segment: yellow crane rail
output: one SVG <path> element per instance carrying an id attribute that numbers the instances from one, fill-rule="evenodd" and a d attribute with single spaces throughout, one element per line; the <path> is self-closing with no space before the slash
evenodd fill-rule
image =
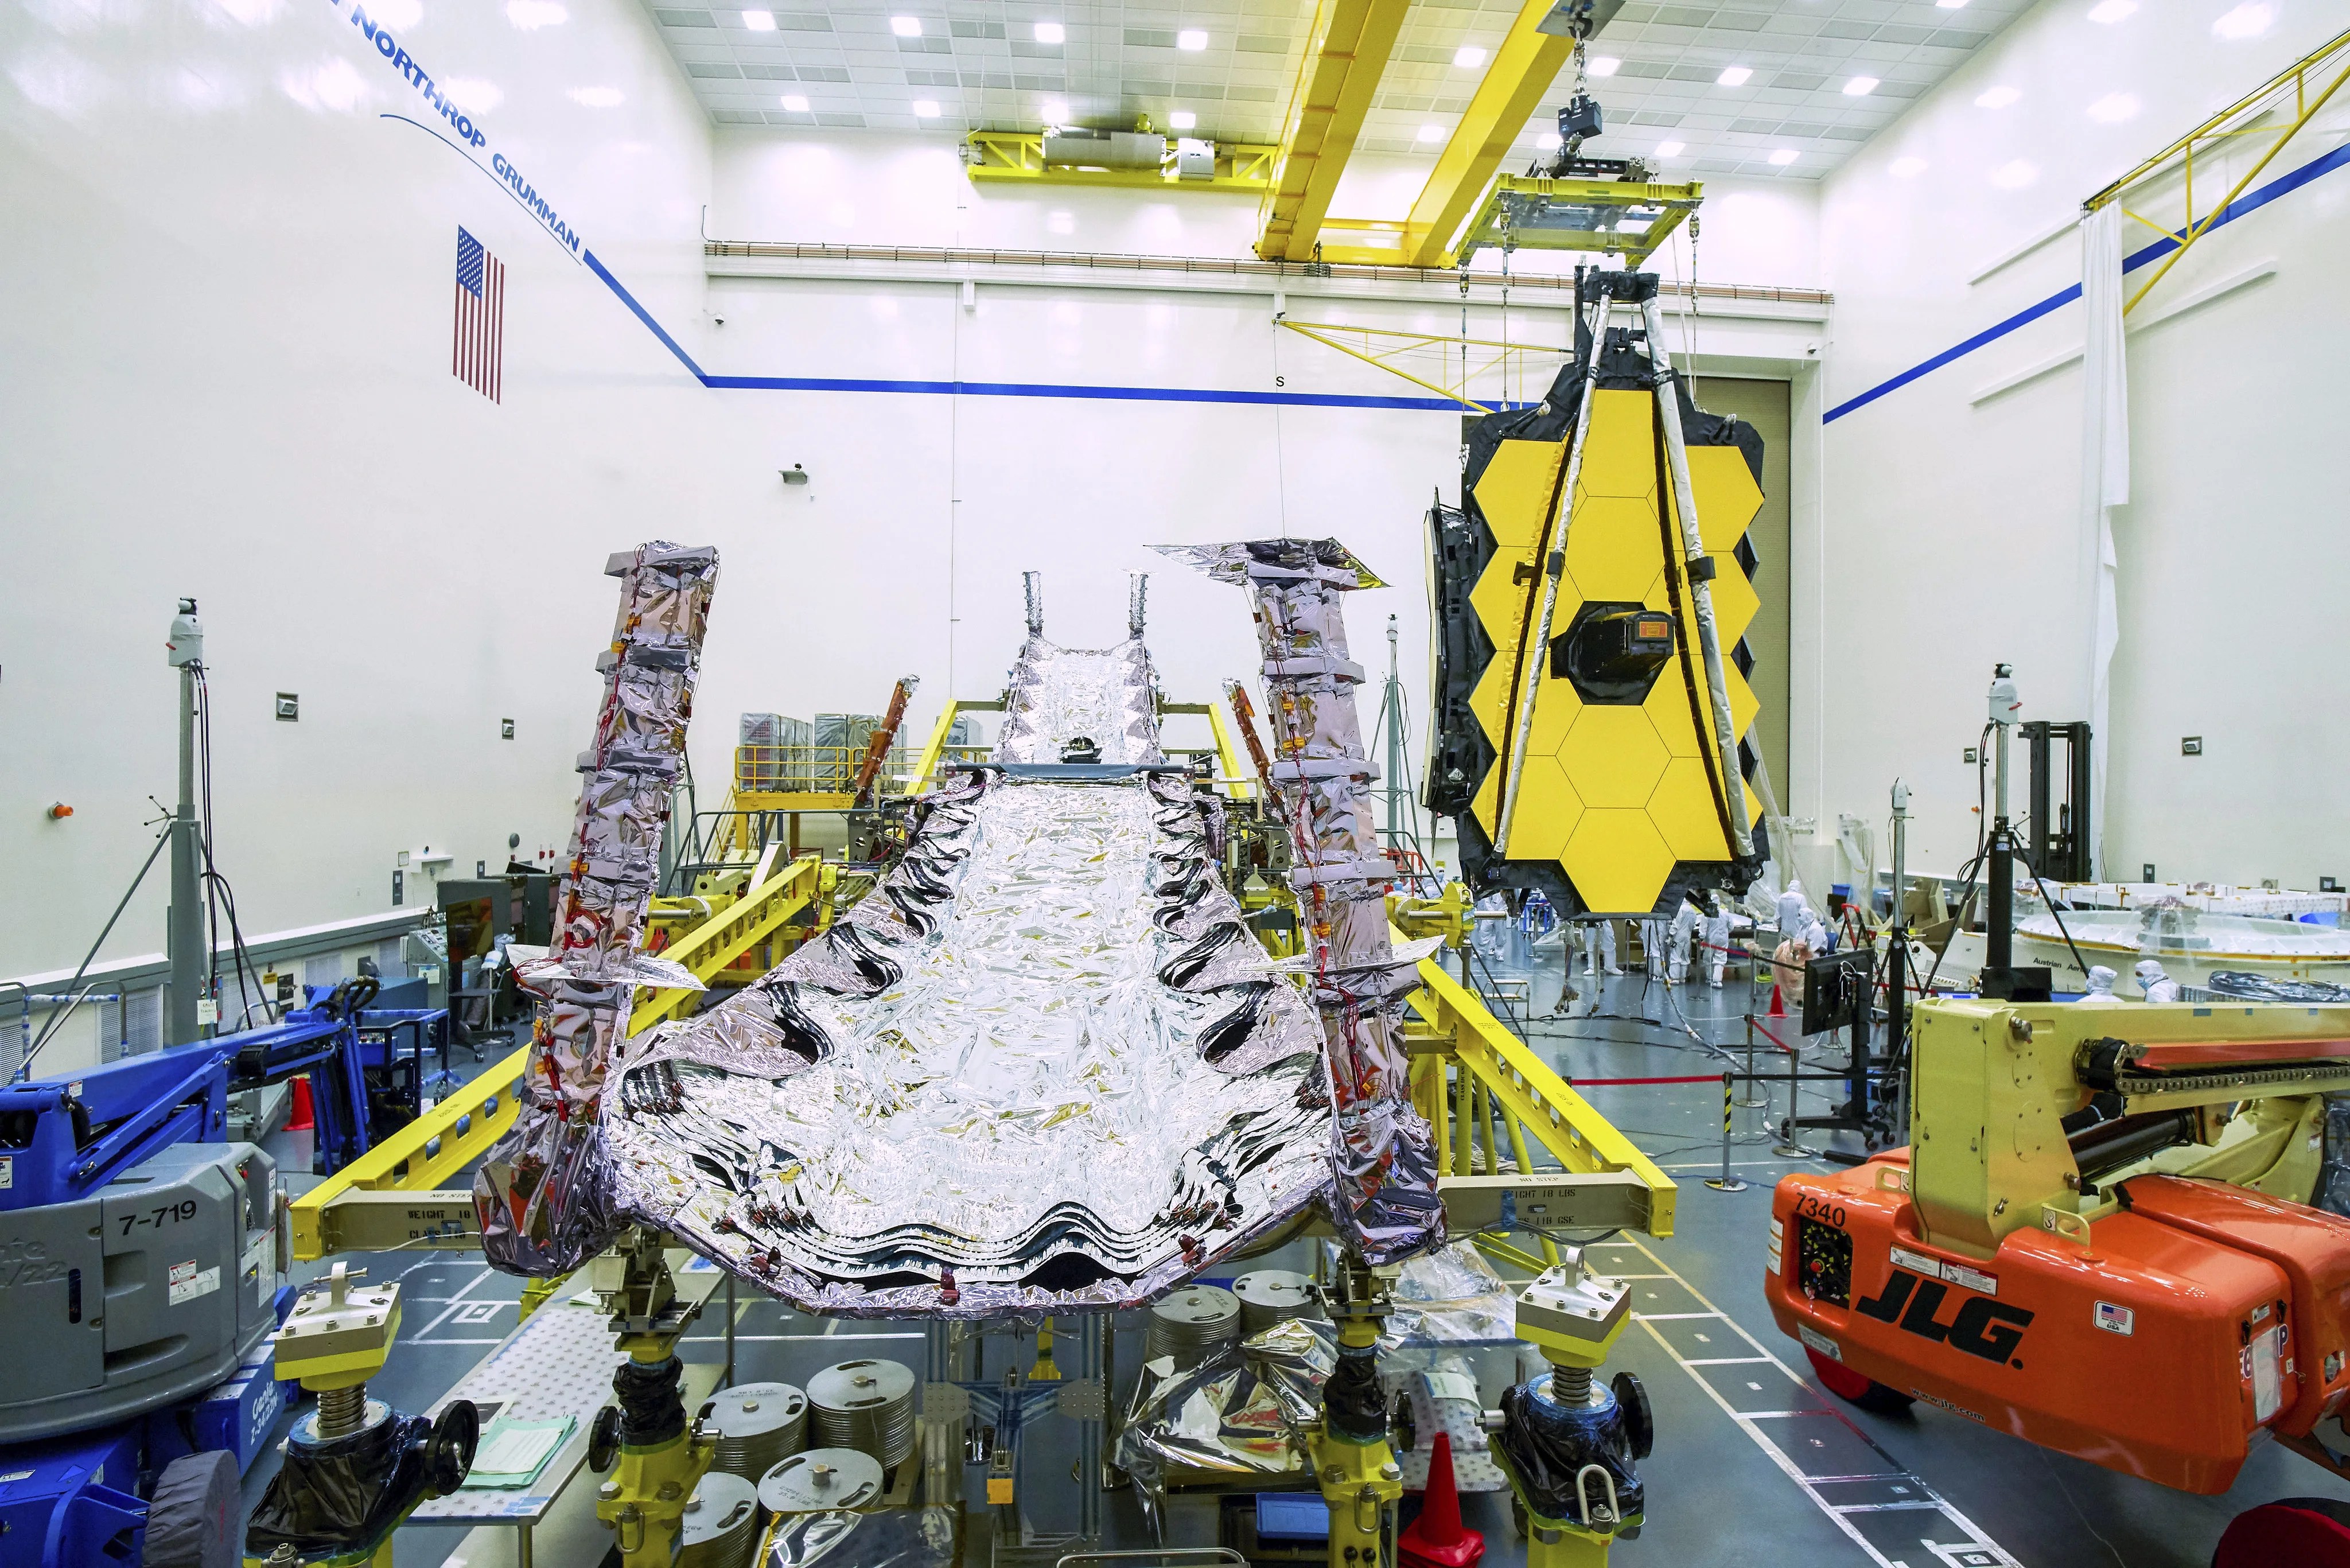
<path id="1" fill-rule="evenodd" d="M 1261 258 L 1311 261 L 1327 208 L 1350 156 L 1396 41 L 1409 0 L 1321 0 L 1307 48 L 1303 56 L 1263 209 L 1262 229 L 1254 248 Z"/>

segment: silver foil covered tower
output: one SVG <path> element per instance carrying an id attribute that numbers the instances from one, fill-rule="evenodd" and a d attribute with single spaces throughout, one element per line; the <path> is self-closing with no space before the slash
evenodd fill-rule
<path id="1" fill-rule="evenodd" d="M 473 1184 L 485 1254 L 499 1269 L 538 1276 L 571 1271 L 605 1247 L 618 1230 L 600 1125 L 599 1099 L 614 1051 L 624 1038 L 636 985 L 701 986 L 681 966 L 639 952 L 645 916 L 659 882 L 659 848 L 681 759 L 717 558 L 715 550 L 656 541 L 611 557 L 605 570 L 623 582 L 612 643 L 597 661 L 607 680 L 592 746 L 578 761 L 584 777 L 550 950 L 513 949 L 522 983 L 539 998 L 518 1120 L 485 1158 Z"/>
<path id="2" fill-rule="evenodd" d="M 1444 1230 L 1430 1128 L 1410 1106 L 1408 1063 L 1400 1044 L 1400 1007 L 1415 983 L 1414 970 L 1391 950 L 1383 894 L 1395 870 L 1380 851 L 1373 824 L 1370 785 L 1378 775 L 1366 756 L 1355 691 L 1365 673 L 1348 656 L 1341 594 L 1384 585 L 1337 541 L 1274 540 L 1160 549 L 1252 594 L 1273 748 L 1270 783 L 1291 836 L 1295 866 L 1290 875 L 1310 940 L 1311 985 L 1322 1020 L 1335 1097 L 1330 1210 L 1341 1235 L 1371 1263 L 1391 1262 L 1442 1243 Z"/>

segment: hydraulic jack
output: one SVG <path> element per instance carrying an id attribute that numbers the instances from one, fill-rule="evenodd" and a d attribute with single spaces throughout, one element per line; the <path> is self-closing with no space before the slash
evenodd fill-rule
<path id="1" fill-rule="evenodd" d="M 1322 1418 L 1307 1430 L 1309 1448 L 1329 1517 L 1327 1568 L 1395 1568 L 1398 1511 L 1403 1491 L 1400 1469 L 1389 1446 L 1386 1406 L 1374 1367 L 1380 1323 L 1389 1314 L 1392 1284 L 1399 1271 L 1396 1266 L 1373 1267 L 1348 1258 L 1324 1293 L 1325 1303 L 1338 1332 L 1337 1365 L 1325 1386 Z"/>
<path id="2" fill-rule="evenodd" d="M 684 1366 L 674 1352 L 678 1340 L 699 1314 L 701 1303 L 680 1298 L 657 1232 L 639 1228 L 625 1233 L 614 1249 L 590 1262 L 590 1284 L 609 1309 L 619 1348 L 630 1356 L 614 1374 L 615 1404 L 600 1410 L 590 1434 L 589 1468 L 610 1476 L 598 1488 L 598 1518 L 612 1528 L 624 1568 L 667 1568 L 675 1560 L 686 1507 L 715 1456 L 716 1440 L 695 1425 L 690 1429 L 681 1389 Z"/>
<path id="3" fill-rule="evenodd" d="M 1562 1262 L 1528 1284 L 1518 1298 L 1517 1334 L 1540 1349 L 1554 1369 L 1504 1393 L 1502 1426 L 1488 1443 L 1524 1515 L 1529 1568 L 1596 1568 L 1606 1563 L 1614 1541 L 1637 1537 L 1645 1518 L 1645 1495 L 1634 1464 L 1649 1453 L 1653 1437 L 1650 1407 L 1638 1377 L 1627 1370 L 1603 1387 L 1593 1377 L 1628 1320 L 1628 1289 L 1585 1270 L 1578 1249 L 1565 1248 Z"/>

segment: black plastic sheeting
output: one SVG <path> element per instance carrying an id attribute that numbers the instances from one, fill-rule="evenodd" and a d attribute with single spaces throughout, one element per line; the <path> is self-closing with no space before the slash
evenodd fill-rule
<path id="1" fill-rule="evenodd" d="M 1588 912 L 1555 860 L 1500 860 L 1470 807 L 1497 754 L 1470 707 L 1471 693 L 1497 652 L 1468 598 L 1495 552 L 1495 542 L 1475 498 L 1475 487 L 1504 441 L 1571 441 L 1593 343 L 1586 322 L 1578 315 L 1575 352 L 1538 407 L 1489 415 L 1466 427 L 1461 506 L 1436 502 L 1427 518 L 1433 566 L 1437 689 L 1435 744 L 1423 791 L 1423 803 L 1432 813 L 1455 818 L 1464 878 L 1475 893 L 1541 891 L 1564 918 Z M 1764 446 L 1757 430 L 1732 417 L 1708 413 L 1694 404 L 1686 377 L 1676 376 L 1676 386 L 1686 445 L 1738 447 L 1759 487 L 1762 482 Z M 1756 857 L 1742 869 L 1727 863 L 1680 862 L 1668 878 L 1654 909 L 1677 910 L 1685 894 L 1711 888 L 1742 888 L 1769 851 L 1762 824 L 1752 828 Z M 1653 392 L 1656 381 L 1648 357 L 1618 327 L 1599 347 L 1598 389 Z M 1724 655 L 1742 674 L 1751 673 L 1753 659 L 1742 640 Z M 1751 579 L 1758 563 L 1750 541 L 1742 540 L 1735 556 Z M 1741 772 L 1751 774 L 1753 758 L 1742 740 Z"/>
<path id="2" fill-rule="evenodd" d="M 648 1449 L 684 1434 L 686 1423 L 681 1391 L 682 1362 L 673 1355 L 663 1362 L 650 1365 L 631 1360 L 621 1365 L 614 1375 L 614 1390 L 622 1416 L 622 1441 L 630 1448 Z"/>
<path id="3" fill-rule="evenodd" d="M 306 1558 L 372 1550 L 420 1500 L 454 1490 L 471 1467 L 478 1429 L 477 1413 L 468 1401 L 452 1401 L 439 1421 L 395 1412 L 354 1434 L 326 1441 L 304 1437 L 312 1421 L 300 1422 L 286 1443 L 285 1461 L 247 1522 L 245 1554 L 265 1559 L 282 1543 Z"/>
<path id="4" fill-rule="evenodd" d="M 1593 1403 L 1572 1407 L 1552 1398 L 1553 1375 L 1545 1375 L 1504 1391 L 1502 1401 L 1503 1422 L 1496 1442 L 1532 1512 L 1545 1519 L 1582 1524 L 1585 1511 L 1575 1497 L 1576 1478 L 1586 1466 L 1597 1463 L 1611 1478 L 1618 1514 L 1613 1527 L 1643 1518 L 1646 1496 L 1636 1469 L 1636 1441 L 1622 1401 L 1609 1387 L 1594 1386 Z M 1591 1528 L 1603 1528 L 1596 1511 L 1606 1502 L 1606 1490 L 1594 1482 L 1586 1482 L 1585 1499 L 1595 1509 Z M 1624 1535 L 1637 1534 L 1637 1523 Z"/>

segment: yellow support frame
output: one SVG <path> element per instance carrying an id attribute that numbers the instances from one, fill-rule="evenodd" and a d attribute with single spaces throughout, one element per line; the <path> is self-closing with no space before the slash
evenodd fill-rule
<path id="1" fill-rule="evenodd" d="M 1407 1032 L 1415 1106 L 1434 1127 L 1438 1169 L 1452 1179 L 1503 1173 L 1495 1133 L 1504 1131 L 1516 1175 L 1536 1175 L 1527 1134 L 1570 1176 L 1617 1176 L 1635 1182 L 1647 1192 L 1646 1233 L 1662 1238 L 1673 1234 L 1677 1210 L 1677 1184 L 1431 957 L 1419 964 L 1421 985 L 1408 999 L 1413 1017 Z M 1536 1273 L 1556 1261 L 1555 1245 L 1544 1241 L 1541 1258 L 1508 1243 L 1481 1236 L 1477 1245 L 1493 1258 Z M 1409 940 L 1390 927 L 1396 941 Z"/>
<path id="2" fill-rule="evenodd" d="M 363 1208 L 380 1211 L 387 1206 L 361 1202 L 369 1194 L 413 1195 L 413 1200 L 396 1200 L 390 1209 L 412 1211 L 421 1233 L 411 1240 L 442 1245 L 477 1245 L 478 1231 L 448 1231 L 452 1209 L 471 1217 L 471 1191 L 440 1191 L 442 1183 L 481 1157 L 513 1125 L 518 1110 L 517 1085 L 528 1065 L 532 1047 L 526 1045 L 484 1071 L 449 1097 L 290 1203 L 293 1253 L 298 1261 L 313 1262 L 339 1251 L 372 1249 L 378 1235 L 353 1236 L 347 1244 L 336 1222 L 343 1210 Z M 396 1226 L 405 1217 L 395 1212 L 389 1220 Z"/>
<path id="3" fill-rule="evenodd" d="M 773 934 L 816 898 L 822 886 L 823 862 L 815 852 L 793 860 L 781 871 L 773 868 L 781 846 L 770 845 L 742 896 L 659 955 L 688 968 L 698 978 L 707 982 L 751 948 Z M 698 992 L 683 988 L 650 989 L 631 1013 L 628 1033 L 631 1037 L 675 1015 Z"/>
<path id="4" fill-rule="evenodd" d="M 1702 201 L 1702 183 L 1694 182 L 1679 184 L 1501 174 L 1455 248 L 1440 260 L 1448 266 L 1486 246 L 1509 245 L 1520 249 L 1622 254 L 1627 268 L 1638 268 L 1666 243 L 1672 233 L 1695 213 Z M 1527 219 L 1552 208 L 1580 210 L 1651 208 L 1662 209 L 1637 236 L 1613 229 L 1545 226 Z"/>
<path id="5" fill-rule="evenodd" d="M 1181 179 L 1170 167 L 1161 171 L 1047 166 L 1044 160 L 1043 132 L 982 130 L 971 133 L 966 141 L 966 172 L 972 181 L 1066 184 L 1164 191 L 1266 191 L 1278 148 L 1261 144 L 1220 143 L 1217 147 L 1216 174 L 1211 179 Z"/>
<path id="6" fill-rule="evenodd" d="M 2197 127 L 2084 202 L 2084 212 L 2095 212 L 2177 166 L 2183 171 L 2186 224 L 2174 232 L 2124 208 L 2128 215 L 2177 239 L 2178 246 L 2124 305 L 2125 313 L 2136 306 L 2219 220 L 2302 129 L 2315 117 L 2350 76 L 2350 32 L 2345 32 L 2274 77 L 2260 88 Z M 2275 141 L 2199 220 L 2194 213 L 2194 161 L 2198 146 L 2204 142 L 2254 134 L 2274 134 Z M 2280 109 L 2287 88 L 2293 93 L 2293 118 L 2278 127 L 2233 123 Z M 2345 67 L 2312 99 L 2308 78 L 2314 70 L 2338 64 Z"/>
<path id="7" fill-rule="evenodd" d="M 1303 57 L 1264 201 L 1255 254 L 1264 260 L 1312 261 L 1326 212 L 1393 48 L 1409 0 L 1320 0 L 1308 48 Z"/>

